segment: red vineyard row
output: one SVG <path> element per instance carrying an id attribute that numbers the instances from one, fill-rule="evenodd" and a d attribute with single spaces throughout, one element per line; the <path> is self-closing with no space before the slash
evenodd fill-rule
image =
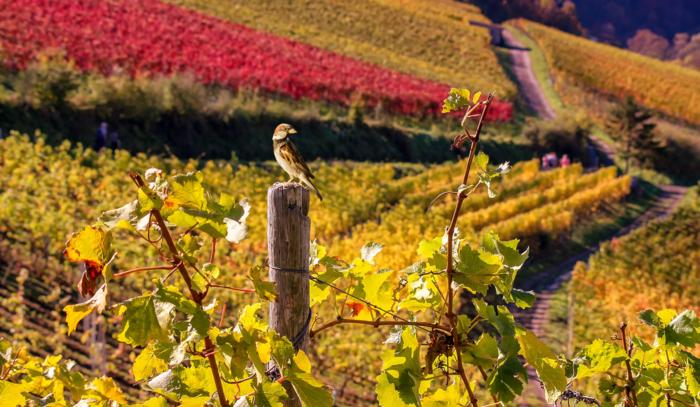
<path id="1" fill-rule="evenodd" d="M 6 65 L 22 70 L 38 53 L 48 48 L 61 48 L 81 69 L 109 74 L 119 68 L 133 75 L 171 74 L 178 72 L 191 72 L 204 83 L 224 85 L 236 89 L 257 89 L 298 99 L 305 98 L 349 105 L 354 97 L 362 97 L 370 108 L 380 105 L 393 113 L 409 115 L 439 112 L 440 104 L 449 86 L 386 69 L 301 43 L 152 0 L 0 0 L 0 46 Z M 490 111 L 489 121 L 508 121 L 512 115 L 512 104 L 498 101 Z"/>

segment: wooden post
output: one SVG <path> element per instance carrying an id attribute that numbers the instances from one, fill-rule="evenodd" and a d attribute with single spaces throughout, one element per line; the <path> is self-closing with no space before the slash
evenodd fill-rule
<path id="1" fill-rule="evenodd" d="M 308 215 L 310 196 L 309 191 L 300 185 L 293 183 L 277 183 L 268 190 L 268 251 L 270 280 L 276 282 L 277 296 L 276 300 L 270 303 L 270 327 L 292 341 L 297 349 L 306 350 L 308 345 L 308 329 L 310 320 L 309 273 L 310 226 Z M 284 406 L 299 406 L 300 403 L 292 389 L 286 386 L 290 399 L 285 402 Z"/>

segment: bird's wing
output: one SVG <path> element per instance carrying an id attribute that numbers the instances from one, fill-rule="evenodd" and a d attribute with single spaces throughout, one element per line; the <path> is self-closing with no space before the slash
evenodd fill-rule
<path id="1" fill-rule="evenodd" d="M 288 160 L 293 163 L 298 164 L 299 169 L 310 179 L 314 179 L 314 176 L 301 155 L 295 146 L 291 141 L 287 141 L 283 147 L 282 146 L 282 151 L 286 153 L 288 152 L 292 157 Z M 285 151 L 285 147 L 287 147 L 289 151 Z"/>

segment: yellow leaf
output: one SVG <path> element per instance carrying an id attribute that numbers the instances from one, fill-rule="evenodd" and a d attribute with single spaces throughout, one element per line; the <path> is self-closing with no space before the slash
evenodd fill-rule
<path id="1" fill-rule="evenodd" d="M 151 344 L 142 350 L 142 351 L 133 363 L 132 370 L 135 380 L 139 381 L 153 377 L 156 374 L 161 373 L 167 370 L 168 366 L 166 362 L 155 355 L 153 345 Z"/>
<path id="2" fill-rule="evenodd" d="M 306 354 L 301 350 L 299 350 L 297 354 L 293 357 L 294 361 L 299 368 L 305 372 L 310 372 L 311 370 L 311 364 Z"/>
<path id="3" fill-rule="evenodd" d="M 119 403 L 126 403 L 126 400 L 121 390 L 115 383 L 112 378 L 105 376 L 95 379 L 88 385 L 89 392 L 91 396 L 98 396 L 104 400 L 115 401 Z"/>
<path id="4" fill-rule="evenodd" d="M 183 397 L 180 401 L 180 407 L 200 407 L 206 405 L 207 401 L 209 401 L 211 397 L 201 396 L 199 397 Z"/>
<path id="5" fill-rule="evenodd" d="M 83 230 L 72 235 L 66 244 L 64 254 L 69 261 L 74 262 L 90 262 L 99 264 L 101 266 L 105 264 L 110 255 L 111 234 L 98 227 L 90 226 L 86 226 Z"/>
<path id="6" fill-rule="evenodd" d="M 264 342 L 259 342 L 257 343 L 256 344 L 256 349 L 262 362 L 263 363 L 267 363 L 270 361 L 271 353 L 271 347 L 270 343 Z"/>
<path id="7" fill-rule="evenodd" d="M 21 393 L 25 390 L 23 385 L 0 380 L 0 400 L 2 400 L 2 405 L 10 407 L 11 406 L 24 406 L 27 400 Z"/>
<path id="8" fill-rule="evenodd" d="M 107 286 L 103 285 L 90 299 L 82 303 L 71 305 L 64 307 L 64 312 L 66 312 L 66 322 L 68 326 L 68 333 L 69 335 L 77 329 L 77 324 L 84 318 L 95 310 L 99 313 L 103 311 L 106 305 Z"/>
<path id="9" fill-rule="evenodd" d="M 475 104 L 478 102 L 479 102 L 481 96 L 481 92 L 479 91 L 474 94 L 472 99 L 472 103 Z"/>

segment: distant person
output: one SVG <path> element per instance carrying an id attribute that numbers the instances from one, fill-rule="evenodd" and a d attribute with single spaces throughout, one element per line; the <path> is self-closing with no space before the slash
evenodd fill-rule
<path id="1" fill-rule="evenodd" d="M 559 166 L 558 158 L 556 153 L 555 152 L 551 152 L 547 154 L 549 168 L 555 168 Z"/>
<path id="2" fill-rule="evenodd" d="M 98 151 L 105 147 L 108 139 L 109 132 L 109 128 L 107 122 L 101 122 L 99 127 L 96 133 L 94 145 L 93 146 L 96 151 Z"/>
<path id="3" fill-rule="evenodd" d="M 587 154 L 590 168 L 598 168 L 599 166 L 599 159 L 598 154 L 595 148 L 592 144 L 592 143 L 587 146 Z"/>
<path id="4" fill-rule="evenodd" d="M 112 151 L 113 152 L 117 149 L 121 149 L 121 140 L 120 140 L 118 132 L 114 131 L 110 133 L 109 137 L 108 144 Z"/>
<path id="5" fill-rule="evenodd" d="M 571 162 L 569 157 L 567 154 L 563 154 L 560 161 L 560 166 L 562 167 L 566 167 L 570 166 Z"/>
<path id="6" fill-rule="evenodd" d="M 541 163 L 542 169 L 546 170 L 547 169 L 549 168 L 549 164 L 548 157 L 547 155 L 543 155 L 541 159 Z"/>

